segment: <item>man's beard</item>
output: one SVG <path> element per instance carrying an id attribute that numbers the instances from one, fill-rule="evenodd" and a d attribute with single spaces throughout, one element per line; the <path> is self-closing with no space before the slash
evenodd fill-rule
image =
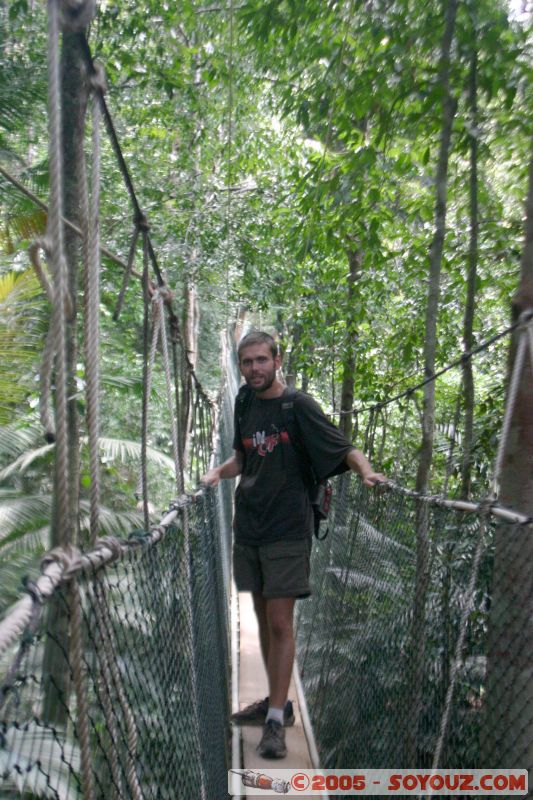
<path id="1" fill-rule="evenodd" d="M 272 385 L 276 378 L 276 368 L 273 368 L 272 372 L 265 376 L 261 385 L 254 385 L 252 377 L 246 380 L 247 385 L 255 392 L 261 393 L 267 391 Z"/>

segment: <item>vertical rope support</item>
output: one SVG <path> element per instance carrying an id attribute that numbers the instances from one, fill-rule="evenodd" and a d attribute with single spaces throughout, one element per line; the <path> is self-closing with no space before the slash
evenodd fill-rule
<path id="1" fill-rule="evenodd" d="M 51 411 L 50 402 L 54 355 L 55 335 L 53 321 L 47 333 L 41 364 L 40 373 L 40 387 L 39 410 L 40 420 L 44 430 L 46 439 L 51 442 L 55 440 L 55 422 Z"/>
<path id="2" fill-rule="evenodd" d="M 92 154 L 91 197 L 89 206 L 87 231 L 88 235 L 86 274 L 86 290 L 85 303 L 86 324 L 85 328 L 86 342 L 87 420 L 89 444 L 89 456 L 91 485 L 90 492 L 90 543 L 93 547 L 99 534 L 100 483 L 99 456 L 99 402 L 100 386 L 99 363 L 99 310 L 100 292 L 99 273 L 100 269 L 99 224 L 100 180 L 100 104 L 93 90 L 92 107 Z M 96 84 L 97 76 L 92 79 Z"/>
<path id="3" fill-rule="evenodd" d="M 164 316 L 163 299 L 161 290 L 158 290 L 154 298 L 154 302 L 157 306 L 159 319 L 159 327 L 166 384 L 167 400 L 170 416 L 176 486 L 178 493 L 182 493 L 184 489 L 183 480 L 183 473 L 179 449 L 177 419 L 177 410 L 174 410 L 173 391 L 173 387 L 166 329 Z"/>
<path id="4" fill-rule="evenodd" d="M 69 520 L 68 482 L 67 395 L 67 363 L 66 308 L 68 288 L 67 267 L 64 252 L 64 244 L 62 214 L 63 201 L 62 194 L 63 184 L 61 152 L 60 66 L 59 61 L 59 7 L 58 0 L 48 0 L 48 108 L 50 193 L 47 233 L 51 248 L 51 260 L 53 269 L 54 293 L 53 321 L 55 352 L 56 420 L 56 461 L 57 523 L 62 543 L 67 544 Z"/>
<path id="5" fill-rule="evenodd" d="M 149 519 L 147 489 L 147 447 L 148 425 L 148 410 L 150 389 L 148 385 L 149 375 L 149 363 L 148 359 L 149 343 L 149 297 L 148 284 L 149 280 L 148 267 L 148 246 L 147 231 L 143 229 L 143 295 L 144 303 L 143 326 L 143 375 L 142 408 L 141 455 L 140 481 L 141 485 L 143 512 L 145 531 L 149 530 Z"/>
<path id="6" fill-rule="evenodd" d="M 75 575 L 71 580 L 69 591 L 69 595 L 71 618 L 71 652 L 73 681 L 75 690 L 77 707 L 77 732 L 80 744 L 81 766 L 81 776 L 84 796 L 85 800 L 95 800 L 92 767 L 92 761 L 88 715 L 88 706 L 84 680 L 82 636 L 82 621 L 80 593 L 78 580 Z"/>

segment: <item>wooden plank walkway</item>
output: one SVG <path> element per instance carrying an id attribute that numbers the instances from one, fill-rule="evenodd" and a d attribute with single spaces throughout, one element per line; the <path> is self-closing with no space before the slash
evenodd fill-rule
<path id="1" fill-rule="evenodd" d="M 260 651 L 257 625 L 251 595 L 247 593 L 238 593 L 240 633 L 239 684 L 238 695 L 238 706 L 242 708 L 268 694 L 268 682 Z M 312 769 L 313 767 L 308 745 L 302 722 L 298 700 L 293 678 L 289 692 L 289 698 L 293 701 L 296 719 L 295 725 L 286 729 L 287 755 L 284 759 L 268 760 L 259 757 L 256 748 L 263 732 L 261 727 L 244 726 L 240 728 L 242 739 L 242 764 L 237 768 L 250 769 L 268 774 L 270 769 Z M 260 800 L 273 796 L 260 793 L 245 796 Z M 310 800 L 306 795 L 302 795 L 303 800 Z"/>

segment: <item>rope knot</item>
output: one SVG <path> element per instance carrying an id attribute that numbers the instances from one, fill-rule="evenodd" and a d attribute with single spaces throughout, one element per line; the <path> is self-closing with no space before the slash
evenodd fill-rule
<path id="1" fill-rule="evenodd" d="M 63 30 L 70 32 L 79 32 L 86 28 L 93 18 L 96 11 L 96 0 L 59 0 L 59 5 L 61 12 L 61 22 Z"/>
<path id="2" fill-rule="evenodd" d="M 134 217 L 134 224 L 137 229 L 144 232 L 150 232 L 150 226 L 147 219 L 145 215 L 142 211 L 137 211 Z"/>
<path id="3" fill-rule="evenodd" d="M 174 298 L 174 293 L 167 284 L 162 284 L 155 289 L 153 298 L 155 299 L 159 296 L 167 306 L 171 306 Z"/>
<path id="4" fill-rule="evenodd" d="M 41 561 L 41 570 L 44 571 L 49 564 L 56 563 L 63 568 L 63 577 L 68 578 L 78 571 L 81 565 L 81 553 L 77 548 L 70 546 L 66 548 L 59 547 L 55 548 L 46 554 Z"/>
<path id="5" fill-rule="evenodd" d="M 43 605 L 45 598 L 43 594 L 38 586 L 37 582 L 26 577 L 24 577 L 22 581 L 23 589 L 25 593 L 29 594 L 32 599 L 36 604 Z"/>
<path id="6" fill-rule="evenodd" d="M 106 549 L 110 550 L 112 553 L 112 561 L 117 561 L 123 556 L 123 543 L 119 538 L 112 536 L 105 536 L 99 538 L 96 543 L 94 548 L 96 551 Z"/>
<path id="7" fill-rule="evenodd" d="M 482 499 L 479 503 L 479 512 L 480 516 L 484 517 L 488 517 L 492 511 L 495 506 L 498 505 L 498 501 L 495 495 L 490 495 Z"/>
<path id="8" fill-rule="evenodd" d="M 90 73 L 88 77 L 89 84 L 93 92 L 100 92 L 101 94 L 105 94 L 107 90 L 107 85 L 104 67 L 99 61 L 93 61 L 93 72 Z"/>

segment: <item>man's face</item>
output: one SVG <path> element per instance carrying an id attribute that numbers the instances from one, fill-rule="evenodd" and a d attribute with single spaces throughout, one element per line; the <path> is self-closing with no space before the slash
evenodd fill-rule
<path id="1" fill-rule="evenodd" d="M 253 391 L 261 393 L 267 391 L 272 385 L 276 377 L 276 372 L 281 363 L 281 359 L 279 355 L 273 358 L 269 345 L 265 343 L 261 343 L 244 348 L 241 352 L 240 357 L 240 370 L 247 384 Z"/>

